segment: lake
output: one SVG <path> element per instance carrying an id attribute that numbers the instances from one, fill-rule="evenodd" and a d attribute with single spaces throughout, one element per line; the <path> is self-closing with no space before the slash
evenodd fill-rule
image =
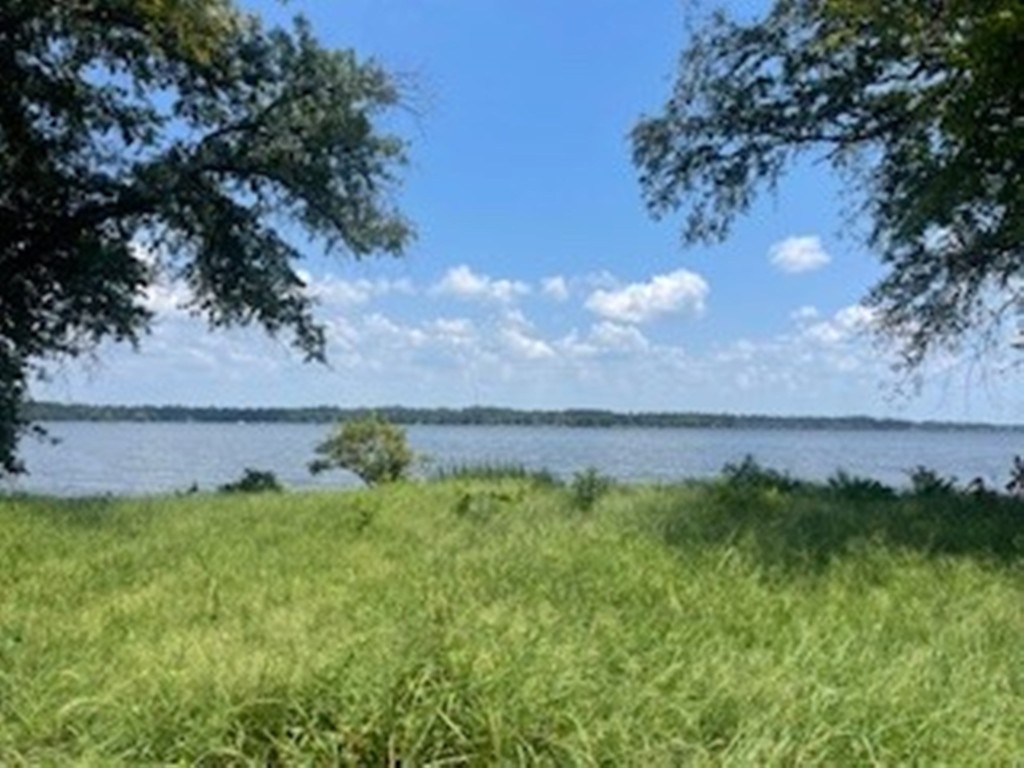
<path id="1" fill-rule="evenodd" d="M 964 481 L 977 477 L 1000 487 L 1006 482 L 1013 455 L 1024 452 L 1024 434 L 1005 431 L 873 431 L 706 429 L 590 429 L 546 427 L 470 427 L 414 426 L 407 429 L 410 445 L 430 459 L 421 472 L 433 466 L 486 462 L 522 464 L 532 468 L 547 468 L 564 477 L 589 466 L 624 481 L 670 481 L 716 475 L 725 463 L 739 461 L 749 452 L 763 464 L 805 479 L 825 479 L 838 469 L 898 486 L 907 484 L 907 471 L 920 464 Z M 315 446 L 330 430 L 326 424 L 64 423 L 46 425 L 57 445 L 26 437 L 21 449 L 30 474 L 6 485 L 7 489 L 61 495 L 166 493 L 185 489 L 194 484 L 207 490 L 238 478 L 246 467 L 272 471 L 289 487 L 334 487 L 358 484 L 354 477 L 337 471 L 312 478 L 306 468 Z"/>

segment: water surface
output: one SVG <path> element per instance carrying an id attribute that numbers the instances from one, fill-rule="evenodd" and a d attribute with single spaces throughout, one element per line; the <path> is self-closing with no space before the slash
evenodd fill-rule
<path id="1" fill-rule="evenodd" d="M 979 476 L 989 484 L 1005 484 L 1013 454 L 1024 453 L 1024 434 L 1002 431 L 866 431 L 711 429 L 591 429 L 552 427 L 513 427 L 420 426 L 407 428 L 410 445 L 430 459 L 429 466 L 487 462 L 522 464 L 532 468 L 547 468 L 565 477 L 589 466 L 624 481 L 667 481 L 715 475 L 725 465 L 751 453 L 763 464 L 808 479 L 825 479 L 839 469 L 895 485 L 906 484 L 908 470 L 919 464 L 965 481 Z M 332 487 L 358 484 L 356 477 L 337 471 L 313 478 L 306 469 L 316 444 L 328 433 L 324 424 L 64 423 L 46 425 L 57 445 L 30 439 L 23 441 L 23 454 L 30 474 L 7 486 L 19 490 L 64 495 L 167 493 L 196 486 L 207 490 L 238 478 L 246 467 L 272 471 L 290 487 Z"/>

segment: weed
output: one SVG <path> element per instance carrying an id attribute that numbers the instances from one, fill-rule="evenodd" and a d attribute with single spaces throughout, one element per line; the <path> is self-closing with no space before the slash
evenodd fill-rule
<path id="1" fill-rule="evenodd" d="M 439 481 L 458 480 L 470 480 L 494 482 L 510 480 L 515 481 L 525 481 L 540 487 L 556 487 L 562 484 L 555 474 L 547 469 L 533 469 L 517 463 L 473 463 L 471 464 L 459 464 L 440 467 L 434 472 L 434 478 Z"/>
<path id="2" fill-rule="evenodd" d="M 570 487 L 570 493 L 573 505 L 577 509 L 587 512 L 591 511 L 599 500 L 614 486 L 614 480 L 602 474 L 595 467 L 589 467 L 574 474 Z"/>
<path id="3" fill-rule="evenodd" d="M 506 507 L 521 501 L 522 495 L 503 490 L 489 488 L 485 489 L 476 488 L 472 490 L 465 490 L 460 493 L 454 509 L 455 514 L 459 517 L 481 522 L 485 522 L 498 514 Z"/>

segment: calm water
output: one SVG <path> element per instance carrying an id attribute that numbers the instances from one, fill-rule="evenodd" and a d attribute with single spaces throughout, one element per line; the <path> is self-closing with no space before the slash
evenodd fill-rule
<path id="1" fill-rule="evenodd" d="M 1024 453 L 1024 435 L 1005 432 L 851 432 L 847 431 L 583 429 L 518 427 L 409 427 L 407 436 L 416 451 L 431 457 L 431 465 L 490 462 L 518 463 L 535 468 L 548 468 L 565 477 L 589 465 L 619 479 L 667 481 L 715 475 L 724 464 L 752 453 L 761 463 L 809 479 L 825 479 L 838 468 L 895 485 L 906 483 L 906 471 L 919 463 L 964 481 L 980 475 L 988 484 L 1003 484 L 1014 453 Z M 327 434 L 328 425 L 226 424 L 59 423 L 48 426 L 57 446 L 26 438 L 22 452 L 31 474 L 6 487 L 21 490 L 65 495 L 158 493 L 185 489 L 194 483 L 205 490 L 238 478 L 246 467 L 273 471 L 288 487 L 325 487 L 356 484 L 355 478 L 336 471 L 314 478 L 305 470 L 315 444 Z"/>

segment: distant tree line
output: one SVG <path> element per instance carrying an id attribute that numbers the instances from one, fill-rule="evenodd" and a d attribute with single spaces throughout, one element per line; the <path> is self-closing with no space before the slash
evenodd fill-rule
<path id="1" fill-rule="evenodd" d="M 330 423 L 378 417 L 390 423 L 406 425 L 495 426 L 524 426 L 610 428 L 636 427 L 649 428 L 837 429 L 841 430 L 986 429 L 1022 430 L 1024 426 L 1009 426 L 975 423 L 881 419 L 865 416 L 822 417 L 818 416 L 778 416 L 720 413 L 676 412 L 618 412 L 596 409 L 535 410 L 477 406 L 462 408 L 415 408 L 396 406 L 369 408 L 342 408 L 327 406 L 284 408 L 195 407 L 178 405 L 142 406 L 70 404 L 38 401 L 26 404 L 25 418 L 38 422 L 81 421 L 107 422 L 286 423 Z"/>

